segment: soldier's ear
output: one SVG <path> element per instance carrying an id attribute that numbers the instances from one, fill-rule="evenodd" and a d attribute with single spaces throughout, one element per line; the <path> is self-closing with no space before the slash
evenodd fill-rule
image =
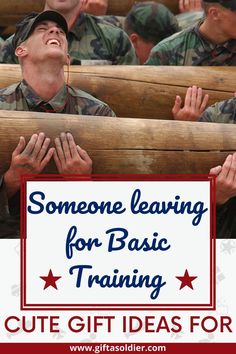
<path id="1" fill-rule="evenodd" d="M 132 43 L 134 47 L 135 48 L 136 48 L 138 40 L 139 40 L 139 38 L 138 34 L 134 33 L 131 33 L 129 36 L 129 38 Z"/>
<path id="2" fill-rule="evenodd" d="M 21 58 L 27 55 L 28 54 L 27 49 L 24 45 L 20 45 L 16 48 L 15 53 L 15 55 L 20 58 Z"/>

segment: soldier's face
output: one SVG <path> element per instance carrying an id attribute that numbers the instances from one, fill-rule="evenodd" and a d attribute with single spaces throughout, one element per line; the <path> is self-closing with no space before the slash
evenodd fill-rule
<path id="1" fill-rule="evenodd" d="M 80 1 L 81 0 L 46 0 L 46 4 L 49 9 L 54 10 L 60 12 L 65 12 L 70 11 L 74 9 L 79 5 Z"/>
<path id="2" fill-rule="evenodd" d="M 63 30 L 58 24 L 52 21 L 43 21 L 36 26 L 33 32 L 30 36 L 25 42 L 26 49 L 28 54 L 33 61 L 42 60 L 49 57 L 54 58 L 60 59 L 61 63 L 65 64 L 67 60 L 67 56 L 68 46 L 65 32 Z"/>
<path id="3" fill-rule="evenodd" d="M 232 11 L 228 9 L 224 8 L 222 8 L 219 25 L 222 32 L 228 39 L 236 39 L 236 11 Z"/>

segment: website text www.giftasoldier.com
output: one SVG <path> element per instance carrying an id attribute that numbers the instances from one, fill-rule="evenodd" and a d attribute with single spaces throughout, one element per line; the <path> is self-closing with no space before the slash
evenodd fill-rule
<path id="1" fill-rule="evenodd" d="M 104 344 L 94 345 L 69 345 L 69 350 L 72 352 L 91 352 L 95 353 L 110 352 L 159 352 L 166 352 L 168 348 L 164 345 L 160 345 L 142 344 L 142 345 L 131 343 L 133 344 L 114 344 L 114 345 L 103 343 Z"/>

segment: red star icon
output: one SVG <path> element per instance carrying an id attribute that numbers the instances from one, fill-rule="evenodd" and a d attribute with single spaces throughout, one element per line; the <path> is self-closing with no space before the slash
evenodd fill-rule
<path id="1" fill-rule="evenodd" d="M 193 281 L 198 277 L 196 276 L 189 276 L 188 270 L 186 268 L 184 275 L 185 276 L 176 276 L 177 279 L 181 281 L 181 285 L 179 290 L 180 290 L 186 286 L 187 286 L 192 289 L 193 289 L 192 282 Z"/>
<path id="2" fill-rule="evenodd" d="M 42 290 L 44 290 L 50 286 L 55 287 L 53 288 L 57 289 L 56 281 L 60 279 L 62 277 L 60 276 L 53 276 L 52 270 L 50 268 L 48 275 L 46 276 L 40 276 L 41 279 L 45 281 L 44 289 Z"/>

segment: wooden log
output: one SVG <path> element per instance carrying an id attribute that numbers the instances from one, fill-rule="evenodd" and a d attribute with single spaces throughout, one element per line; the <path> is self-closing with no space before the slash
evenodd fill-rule
<path id="1" fill-rule="evenodd" d="M 88 151 L 93 160 L 93 173 L 142 173 L 146 174 L 157 173 L 165 174 L 182 173 L 208 173 L 210 168 L 222 163 L 229 152 L 234 151 L 236 146 L 236 125 L 230 124 L 220 124 L 193 122 L 185 122 L 120 118 L 96 117 L 30 112 L 0 111 L 0 170 L 2 174 L 9 166 L 12 152 L 16 146 L 20 136 L 23 135 L 28 140 L 33 133 L 45 132 L 52 140 L 63 131 L 69 131 L 74 135 L 75 141 Z M 52 173 L 56 172 L 53 162 L 45 172 Z"/>
<path id="2" fill-rule="evenodd" d="M 172 119 L 171 109 L 173 105 L 175 97 L 178 94 L 184 98 L 187 87 L 194 84 L 204 89 L 204 92 L 210 94 L 210 100 L 209 104 L 226 99 L 231 98 L 236 89 L 235 85 L 236 79 L 236 70 L 232 67 L 171 67 L 125 66 L 70 66 L 69 82 L 73 86 L 78 87 L 90 93 L 101 100 L 109 104 L 111 108 L 115 111 L 116 115 L 122 117 L 128 117 L 166 119 Z M 15 65 L 6 65 L 2 64 L 0 67 L 0 87 L 4 87 L 21 80 L 21 72 L 19 66 Z M 65 75 L 67 79 L 67 69 L 65 69 Z"/>
<path id="3" fill-rule="evenodd" d="M 1 1 L 0 4 L 0 14 L 3 15 L 13 14 L 13 12 L 16 16 L 18 14 L 22 15 L 29 13 L 33 11 L 42 11 L 40 10 L 44 8 L 45 0 L 36 0 L 38 1 L 32 0 L 9 0 L 7 1 Z"/>
<path id="4" fill-rule="evenodd" d="M 135 3 L 143 1 L 151 1 L 149 0 L 139 0 L 141 1 L 133 0 L 109 0 L 107 14 L 123 16 L 125 16 L 134 4 Z M 167 7 L 174 13 L 179 13 L 179 0 L 156 0 L 156 2 L 159 2 L 163 4 Z"/>
<path id="5" fill-rule="evenodd" d="M 0 1 L 0 26 L 3 27 L 13 26 L 31 12 L 35 11 L 40 12 L 44 9 L 45 0 L 10 0 L 6 1 Z M 116 15 L 125 16 L 131 8 L 133 4 L 137 2 L 136 0 L 109 0 L 108 9 L 107 13 L 112 15 Z M 179 13 L 178 0 L 157 0 L 158 2 L 162 3 L 168 7 L 173 13 Z M 144 1 L 150 1 L 148 0 L 141 0 Z"/>

